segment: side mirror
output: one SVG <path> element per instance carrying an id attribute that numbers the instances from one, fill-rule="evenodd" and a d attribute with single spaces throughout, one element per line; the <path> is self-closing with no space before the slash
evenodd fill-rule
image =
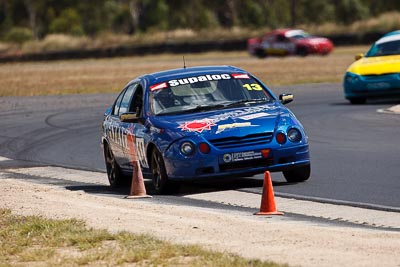
<path id="1" fill-rule="evenodd" d="M 112 111 L 112 107 L 111 107 L 107 108 L 107 109 L 104 114 L 104 116 L 106 116 L 110 115 Z"/>
<path id="2" fill-rule="evenodd" d="M 294 95 L 292 94 L 280 94 L 279 97 L 280 102 L 284 105 L 289 103 L 293 101 L 294 99 Z"/>
<path id="3" fill-rule="evenodd" d="M 364 54 L 360 53 L 362 54 L 359 54 L 355 55 L 355 59 L 356 61 L 364 57 Z"/>
<path id="4" fill-rule="evenodd" d="M 139 118 L 138 118 L 136 113 L 132 112 L 127 112 L 129 113 L 124 113 L 119 116 L 121 122 L 132 123 L 137 123 L 139 120 Z"/>

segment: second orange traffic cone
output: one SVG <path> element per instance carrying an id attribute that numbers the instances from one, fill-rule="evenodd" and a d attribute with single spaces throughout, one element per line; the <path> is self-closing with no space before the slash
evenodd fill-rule
<path id="1" fill-rule="evenodd" d="M 262 197 L 261 202 L 260 211 L 254 214 L 257 215 L 283 215 L 283 213 L 278 211 L 277 211 L 274 197 L 274 193 L 271 179 L 269 170 L 268 172 L 267 170 L 264 175 L 264 180 Z"/>
<path id="2" fill-rule="evenodd" d="M 133 166 L 133 171 L 132 178 L 130 194 L 125 198 L 131 199 L 134 198 L 151 198 L 151 196 L 146 194 L 146 189 L 144 183 L 143 175 L 141 169 L 140 164 L 138 161 L 136 153 L 136 148 L 134 140 L 134 138 L 132 135 L 128 135 L 127 140 L 131 156 L 131 162 Z"/>

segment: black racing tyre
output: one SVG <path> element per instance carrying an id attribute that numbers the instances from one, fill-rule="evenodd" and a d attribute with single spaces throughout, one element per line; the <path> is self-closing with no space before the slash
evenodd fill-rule
<path id="1" fill-rule="evenodd" d="M 311 173 L 311 169 L 310 164 L 308 164 L 291 170 L 285 171 L 283 171 L 283 174 L 287 182 L 293 183 L 298 182 L 302 182 L 309 179 Z"/>
<path id="2" fill-rule="evenodd" d="M 179 191 L 179 184 L 170 182 L 167 175 L 163 158 L 160 152 L 155 148 L 152 153 L 151 162 L 152 180 L 154 189 L 157 195 L 158 194 L 166 194 L 175 193 Z"/>
<path id="3" fill-rule="evenodd" d="M 349 100 L 351 104 L 359 105 L 364 104 L 366 103 L 366 99 L 364 98 L 351 98 L 347 99 Z"/>
<path id="4" fill-rule="evenodd" d="M 108 178 L 110 186 L 113 188 L 117 188 L 125 186 L 129 185 L 129 181 L 128 177 L 124 176 L 122 172 L 121 171 L 120 167 L 116 161 L 113 153 L 109 147 L 108 145 L 105 145 L 104 151 L 104 155 L 107 173 Z"/>
<path id="5" fill-rule="evenodd" d="M 267 57 L 267 56 L 266 52 L 262 49 L 256 49 L 255 51 L 255 55 L 259 58 L 263 58 Z"/>
<path id="6" fill-rule="evenodd" d="M 296 53 L 298 55 L 304 57 L 308 55 L 308 51 L 306 47 L 298 47 Z"/>

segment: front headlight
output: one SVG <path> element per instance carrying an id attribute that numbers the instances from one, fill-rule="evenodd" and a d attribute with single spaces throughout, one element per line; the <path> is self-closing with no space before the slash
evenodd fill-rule
<path id="1" fill-rule="evenodd" d="M 195 147 L 193 143 L 189 142 L 183 142 L 180 147 L 180 150 L 183 155 L 188 156 L 193 155 L 195 151 Z"/>
<path id="2" fill-rule="evenodd" d="M 346 73 L 345 80 L 348 83 L 355 83 L 359 81 L 359 77 L 356 75 L 350 73 Z"/>
<path id="3" fill-rule="evenodd" d="M 301 141 L 302 137 L 302 135 L 300 131 L 298 129 L 294 128 L 290 128 L 287 133 L 288 139 L 292 142 L 297 142 Z"/>

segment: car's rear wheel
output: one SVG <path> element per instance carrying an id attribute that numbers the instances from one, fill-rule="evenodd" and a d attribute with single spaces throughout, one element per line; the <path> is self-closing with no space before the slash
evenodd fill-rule
<path id="1" fill-rule="evenodd" d="M 350 103 L 353 104 L 357 104 L 361 105 L 359 104 L 364 104 L 366 103 L 366 99 L 364 98 L 360 98 L 356 97 L 358 98 L 349 98 Z"/>
<path id="2" fill-rule="evenodd" d="M 124 186 L 127 184 L 127 178 L 123 175 L 119 166 L 115 159 L 115 157 L 112 151 L 108 145 L 105 145 L 104 153 L 105 159 L 106 169 L 109 182 L 111 187 L 116 188 Z"/>
<path id="3" fill-rule="evenodd" d="M 262 49 L 256 49 L 255 51 L 255 55 L 259 58 L 263 58 L 267 57 L 267 56 L 266 52 Z"/>
<path id="4" fill-rule="evenodd" d="M 160 152 L 156 149 L 154 149 L 152 155 L 151 161 L 152 177 L 153 186 L 157 194 L 164 194 L 171 193 L 179 191 L 179 184 L 170 182 L 167 175 L 163 158 Z"/>
<path id="5" fill-rule="evenodd" d="M 285 171 L 283 171 L 283 174 L 287 182 L 293 183 L 296 182 L 302 182 L 310 178 L 311 169 L 310 164 L 308 164 L 291 170 Z"/>

